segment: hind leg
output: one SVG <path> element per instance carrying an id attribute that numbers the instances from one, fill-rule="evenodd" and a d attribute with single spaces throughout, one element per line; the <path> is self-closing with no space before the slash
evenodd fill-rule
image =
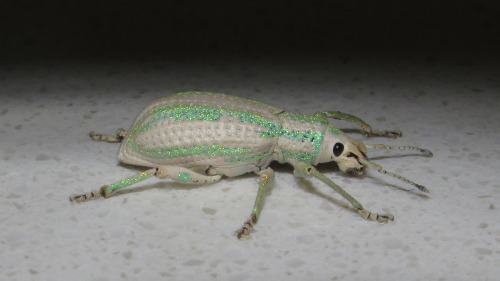
<path id="1" fill-rule="evenodd" d="M 85 193 L 70 196 L 70 201 L 73 202 L 82 203 L 86 201 L 100 197 L 109 197 L 118 191 L 126 187 L 154 176 L 161 178 L 169 178 L 177 182 L 191 184 L 195 184 L 212 183 L 220 180 L 221 176 L 219 175 L 215 175 L 209 176 L 200 174 L 183 167 L 171 166 L 162 166 L 150 169 L 131 177 L 121 180 L 110 185 L 106 185 L 97 190 Z"/>

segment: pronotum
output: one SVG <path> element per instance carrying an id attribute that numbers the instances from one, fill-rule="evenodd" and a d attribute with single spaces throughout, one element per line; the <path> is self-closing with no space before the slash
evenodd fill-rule
<path id="1" fill-rule="evenodd" d="M 342 172 L 357 175 L 363 175 L 367 167 L 375 168 L 378 172 L 389 175 L 405 182 L 424 192 L 428 192 L 427 188 L 397 174 L 388 171 L 367 159 L 367 149 L 389 149 L 417 151 L 428 157 L 433 156 L 429 150 L 411 146 L 389 146 L 382 144 L 366 145 L 351 138 L 328 122 L 328 118 L 344 120 L 356 123 L 368 135 L 395 138 L 403 134 L 399 131 L 377 131 L 358 117 L 337 111 L 327 111 L 317 112 L 311 116 L 293 113 L 256 101 L 218 93 L 200 92 L 185 92 L 154 101 L 137 116 L 128 132 L 119 128 L 115 136 L 99 134 L 91 131 L 90 136 L 94 141 L 121 142 L 117 158 L 122 162 L 150 168 L 136 175 L 87 193 L 71 196 L 70 201 L 79 203 L 100 197 L 108 197 L 128 186 L 151 177 L 168 178 L 176 182 L 191 184 L 213 183 L 219 181 L 223 176 L 232 177 L 251 172 L 258 174 L 260 178 L 256 199 L 250 216 L 235 233 L 238 238 L 248 237 L 260 214 L 266 188 L 274 177 L 274 172 L 269 166 L 272 161 L 290 164 L 296 177 L 315 177 L 333 189 L 350 202 L 363 218 L 384 223 L 395 219 L 391 214 L 379 214 L 366 210 L 359 202 L 331 180 L 315 168 L 316 164 L 335 161 Z"/>

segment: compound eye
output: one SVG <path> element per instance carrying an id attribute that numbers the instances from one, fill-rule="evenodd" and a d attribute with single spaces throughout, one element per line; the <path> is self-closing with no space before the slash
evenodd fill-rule
<path id="1" fill-rule="evenodd" d="M 335 144 L 333 148 L 333 153 L 336 157 L 340 156 L 341 152 L 342 153 L 344 149 L 344 147 L 342 143 L 335 143 Z"/>

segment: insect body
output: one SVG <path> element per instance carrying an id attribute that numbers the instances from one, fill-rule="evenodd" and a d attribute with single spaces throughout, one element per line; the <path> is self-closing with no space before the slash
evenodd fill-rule
<path id="1" fill-rule="evenodd" d="M 315 164 L 335 161 L 343 172 L 363 175 L 368 166 L 374 167 L 379 172 L 391 175 L 416 187 L 423 192 L 428 192 L 426 188 L 396 174 L 386 171 L 380 166 L 367 160 L 367 148 L 378 149 L 408 149 L 417 150 L 427 156 L 433 156 L 430 151 L 416 147 L 406 146 L 365 145 L 352 139 L 328 122 L 328 118 L 347 120 L 359 124 L 366 134 L 394 138 L 402 135 L 400 131 L 375 131 L 361 119 L 351 115 L 335 111 L 318 112 L 313 116 L 290 113 L 278 108 L 255 101 L 228 95 L 203 92 L 186 92 L 157 100 L 144 109 L 136 118 L 129 132 L 119 128 L 116 136 L 104 135 L 91 132 L 90 137 L 95 141 L 122 142 L 117 156 L 121 162 L 150 168 L 142 173 L 90 192 L 69 197 L 71 201 L 82 202 L 99 197 L 108 197 L 120 189 L 153 176 L 160 178 L 168 178 L 177 182 L 192 184 L 212 183 L 220 180 L 222 176 L 232 177 L 253 171 L 260 176 L 259 187 L 253 210 L 250 216 L 236 233 L 238 237 L 247 237 L 258 218 L 262 207 L 264 192 L 274 176 L 274 172 L 269 166 L 271 162 L 289 163 L 294 169 L 294 174 L 298 177 L 312 176 L 327 184 L 350 202 L 363 218 L 384 223 L 393 220 L 393 215 L 372 213 L 363 208 L 361 204 L 341 188 L 315 168 Z"/>

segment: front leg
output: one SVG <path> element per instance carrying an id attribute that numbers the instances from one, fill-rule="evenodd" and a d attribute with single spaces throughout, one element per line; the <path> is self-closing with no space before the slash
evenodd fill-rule
<path id="1" fill-rule="evenodd" d="M 395 131 L 382 130 L 384 131 L 373 130 L 371 126 L 361 119 L 359 117 L 338 111 L 325 111 L 323 112 L 315 112 L 314 116 L 322 119 L 333 118 L 333 119 L 342 120 L 358 124 L 367 135 L 381 136 L 391 138 L 393 139 L 402 136 L 402 132 L 397 130 Z"/>
<path id="2" fill-rule="evenodd" d="M 394 216 L 390 214 L 379 214 L 371 212 L 363 208 L 362 204 L 360 203 L 343 189 L 317 170 L 315 167 L 309 164 L 296 162 L 291 164 L 294 166 L 294 176 L 301 177 L 312 176 L 318 179 L 326 184 L 337 192 L 343 197 L 351 203 L 353 207 L 357 209 L 357 210 L 364 219 L 376 221 L 383 224 L 394 220 Z"/>

